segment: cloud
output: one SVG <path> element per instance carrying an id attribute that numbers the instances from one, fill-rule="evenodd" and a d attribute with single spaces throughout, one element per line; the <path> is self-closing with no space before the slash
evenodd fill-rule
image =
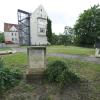
<path id="1" fill-rule="evenodd" d="M 95 4 L 100 4 L 100 0 L 1 0 L 0 5 L 1 3 L 0 8 L 0 31 L 3 31 L 3 23 L 6 22 L 13 23 L 17 23 L 17 9 L 21 9 L 29 12 L 31 11 L 32 12 L 41 4 L 43 5 L 47 13 L 51 19 L 52 20 L 52 24 L 53 32 L 57 33 L 62 32 L 64 31 L 64 27 L 65 25 L 72 26 L 72 28 L 79 15 L 84 10 L 89 8 Z"/>

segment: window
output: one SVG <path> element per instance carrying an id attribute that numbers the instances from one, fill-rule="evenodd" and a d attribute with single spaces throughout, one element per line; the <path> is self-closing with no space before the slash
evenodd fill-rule
<path id="1" fill-rule="evenodd" d="M 45 33 L 45 28 L 40 28 L 40 32 L 42 33 Z"/>
<path id="2" fill-rule="evenodd" d="M 38 24 L 45 25 L 46 25 L 47 21 L 44 19 L 38 19 Z"/>
<path id="3" fill-rule="evenodd" d="M 42 18 L 42 13 L 41 16 Z"/>
<path id="4" fill-rule="evenodd" d="M 17 42 L 17 38 L 15 38 L 16 43 Z"/>
<path id="5" fill-rule="evenodd" d="M 16 32 L 15 35 L 16 37 Z"/>
<path id="6" fill-rule="evenodd" d="M 12 35 L 13 37 L 13 32 Z"/>
<path id="7" fill-rule="evenodd" d="M 12 38 L 12 41 L 14 41 L 14 38 Z"/>
<path id="8" fill-rule="evenodd" d="M 42 8 L 41 11 L 42 13 Z"/>

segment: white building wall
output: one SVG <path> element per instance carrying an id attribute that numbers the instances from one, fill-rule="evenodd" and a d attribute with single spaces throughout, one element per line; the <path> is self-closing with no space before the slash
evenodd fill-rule
<path id="1" fill-rule="evenodd" d="M 19 39 L 18 32 L 4 32 L 5 42 L 8 41 L 10 41 L 16 44 L 20 43 L 19 42 Z"/>
<path id="2" fill-rule="evenodd" d="M 5 42 L 9 41 L 13 43 L 18 44 L 19 42 L 19 38 L 18 29 L 17 31 L 16 27 L 12 26 L 9 31 L 10 32 L 4 32 Z"/>
<path id="3" fill-rule="evenodd" d="M 33 12 L 30 18 L 30 29 L 31 43 L 33 45 L 46 45 L 47 43 L 46 31 L 47 21 L 47 15 L 43 7 L 42 6 L 38 6 L 40 7 L 36 9 L 34 13 Z M 39 32 L 39 27 L 43 28 L 44 27 L 45 28 L 45 32 Z M 36 19 L 39 17 L 43 18 L 40 20 Z"/>
<path id="4" fill-rule="evenodd" d="M 10 32 L 4 32 L 5 42 L 7 41 L 11 41 L 11 37 L 9 33 Z"/>

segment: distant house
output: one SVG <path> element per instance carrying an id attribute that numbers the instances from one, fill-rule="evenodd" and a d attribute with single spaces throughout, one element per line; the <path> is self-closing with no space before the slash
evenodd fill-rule
<path id="1" fill-rule="evenodd" d="M 9 44 L 13 43 L 14 44 L 18 44 L 19 42 L 18 28 L 18 25 L 17 24 L 5 23 L 4 24 L 4 31 L 5 43 L 9 43 Z"/>

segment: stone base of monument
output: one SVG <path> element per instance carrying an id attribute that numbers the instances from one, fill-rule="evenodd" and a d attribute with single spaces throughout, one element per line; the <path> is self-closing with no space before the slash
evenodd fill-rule
<path id="1" fill-rule="evenodd" d="M 25 79 L 27 83 L 36 83 L 44 80 L 45 79 L 45 75 L 43 74 L 27 74 L 26 77 L 26 79 Z"/>
<path id="2" fill-rule="evenodd" d="M 95 56 L 98 57 L 100 57 L 100 49 L 96 48 L 95 52 Z"/>
<path id="3" fill-rule="evenodd" d="M 39 78 L 41 78 L 45 75 L 43 75 L 46 68 L 46 47 L 44 46 L 29 46 L 27 49 L 28 55 L 28 59 L 29 67 L 27 68 L 26 79 L 29 81 L 33 81 L 35 78 L 35 80 Z"/>

